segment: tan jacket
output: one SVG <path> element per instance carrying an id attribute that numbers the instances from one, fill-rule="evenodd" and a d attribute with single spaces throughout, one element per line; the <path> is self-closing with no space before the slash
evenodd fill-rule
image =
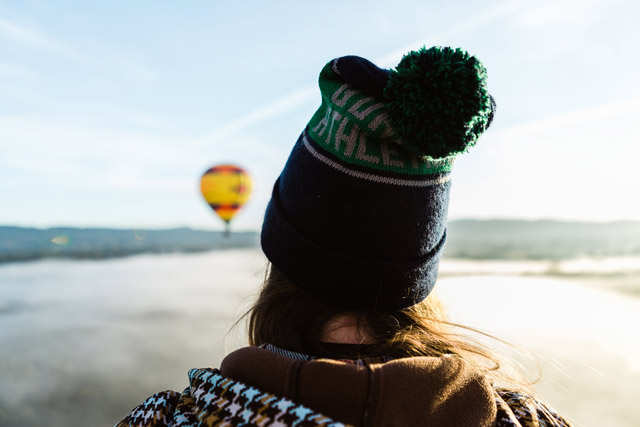
<path id="1" fill-rule="evenodd" d="M 254 386 L 271 393 L 288 398 L 340 421 L 357 426 L 495 426 L 497 409 L 493 389 L 487 380 L 463 361 L 454 357 L 417 357 L 394 360 L 384 363 L 361 366 L 328 359 L 320 359 L 304 361 L 283 356 L 261 348 L 249 347 L 234 351 L 222 361 L 221 372 L 224 376 Z"/>
<path id="2" fill-rule="evenodd" d="M 485 378 L 466 363 L 454 357 L 421 357 L 400 359 L 379 363 L 369 360 L 364 363 L 319 359 L 282 350 L 250 347 L 236 351 L 225 358 L 220 370 L 211 368 L 189 370 L 189 386 L 181 393 L 169 390 L 156 393 L 137 406 L 118 423 L 117 427 L 192 427 L 205 425 L 214 427 L 243 426 L 271 426 L 344 427 L 344 423 L 357 426 L 421 426 L 570 427 L 566 420 L 541 401 L 515 390 L 493 389 Z"/>

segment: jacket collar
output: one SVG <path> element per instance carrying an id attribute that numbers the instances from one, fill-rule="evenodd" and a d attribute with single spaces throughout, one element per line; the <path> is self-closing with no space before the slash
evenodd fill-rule
<path id="1" fill-rule="evenodd" d="M 381 363 L 344 361 L 319 358 L 274 348 L 247 347 L 233 352 L 224 359 L 221 365 L 221 371 L 224 376 L 249 384 L 279 396 L 285 397 L 346 423 L 365 426 L 404 425 L 490 426 L 494 424 L 497 410 L 492 387 L 482 375 L 461 359 L 454 357 L 416 357 L 391 360 Z"/>

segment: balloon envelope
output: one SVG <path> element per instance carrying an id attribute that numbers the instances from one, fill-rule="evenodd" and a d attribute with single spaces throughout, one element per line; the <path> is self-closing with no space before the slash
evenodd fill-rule
<path id="1" fill-rule="evenodd" d="M 236 213 L 247 201 L 251 193 L 252 185 L 251 180 L 246 171 L 239 167 L 234 165 L 225 164 L 215 166 L 207 170 L 203 175 L 201 179 L 201 191 L 205 200 L 221 219 L 229 223 Z"/>

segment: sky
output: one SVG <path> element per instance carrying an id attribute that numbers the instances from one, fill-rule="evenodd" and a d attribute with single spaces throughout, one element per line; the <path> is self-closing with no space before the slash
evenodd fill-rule
<path id="1" fill-rule="evenodd" d="M 449 218 L 508 218 L 595 221 L 640 220 L 640 90 L 639 83 L 640 3 L 635 0 L 428 1 L 202 1 L 115 1 L 106 2 L 23 0 L 19 2 L 0 0 L 0 224 L 33 227 L 72 226 L 150 229 L 172 227 L 222 229 L 222 224 L 200 197 L 199 176 L 212 165 L 232 162 L 248 170 L 255 182 L 252 198 L 234 220 L 235 229 L 259 229 L 274 181 L 279 174 L 297 138 L 321 102 L 316 80 L 322 66 L 333 58 L 350 54 L 363 56 L 386 68 L 394 67 L 408 51 L 435 45 L 461 47 L 482 60 L 488 71 L 488 88 L 499 105 L 494 123 L 471 150 L 457 160 L 453 173 Z"/>

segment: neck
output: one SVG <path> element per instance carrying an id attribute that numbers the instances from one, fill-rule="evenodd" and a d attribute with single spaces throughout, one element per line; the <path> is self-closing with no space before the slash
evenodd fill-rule
<path id="1" fill-rule="evenodd" d="M 366 333 L 362 324 L 359 325 L 356 316 L 352 314 L 341 314 L 333 317 L 323 325 L 321 336 L 321 342 L 344 344 L 370 344 L 374 342 Z"/>

